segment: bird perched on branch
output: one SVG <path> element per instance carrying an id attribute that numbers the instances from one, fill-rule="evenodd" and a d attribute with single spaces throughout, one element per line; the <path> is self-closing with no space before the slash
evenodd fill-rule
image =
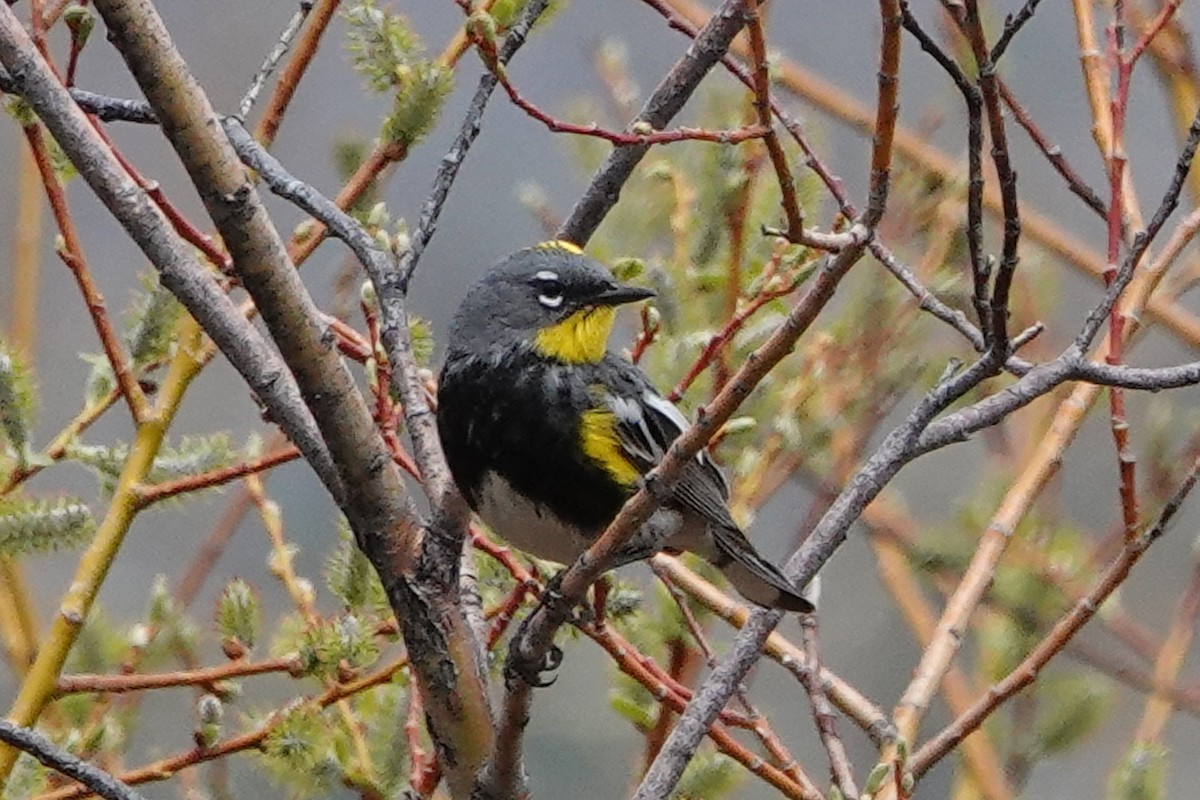
<path id="1" fill-rule="evenodd" d="M 438 428 L 452 475 L 472 508 L 486 524 L 518 548 L 539 558 L 570 564 L 596 540 L 639 486 L 639 480 L 662 460 L 672 443 L 689 425 L 679 410 L 657 392 L 640 368 L 606 350 L 618 306 L 651 298 L 653 291 L 617 282 L 610 271 L 568 242 L 549 242 L 511 254 L 469 291 L 453 319 L 438 394 Z M 783 574 L 759 555 L 729 515 L 727 483 L 705 451 L 691 459 L 657 511 L 617 553 L 612 568 L 661 552 L 693 551 L 717 566 L 743 596 L 761 606 L 807 612 L 813 607 Z"/>

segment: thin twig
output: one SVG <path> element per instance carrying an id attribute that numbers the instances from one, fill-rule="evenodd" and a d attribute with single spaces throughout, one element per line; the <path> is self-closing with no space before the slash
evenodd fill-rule
<path id="1" fill-rule="evenodd" d="M 651 95 L 631 125 L 631 129 L 640 124 L 649 125 L 652 130 L 664 128 L 682 108 L 704 77 L 725 53 L 733 39 L 747 23 L 747 15 L 742 0 L 725 0 L 699 33 L 683 58 L 679 60 Z M 588 189 L 576 204 L 557 237 L 581 245 L 586 243 L 602 219 L 617 201 L 620 190 L 650 147 L 638 145 L 615 149 L 606 159 L 590 181 Z"/>
<path id="2" fill-rule="evenodd" d="M 144 800 L 143 796 L 110 774 L 78 758 L 57 746 L 45 736 L 32 729 L 13 724 L 7 720 L 0 719 L 0 740 L 31 755 L 43 764 L 81 783 L 106 800 Z"/>
<path id="3" fill-rule="evenodd" d="M 244 122 L 248 116 L 264 84 L 290 46 L 293 39 L 299 31 L 314 4 L 313 0 L 300 0 L 299 6 L 253 79 L 239 105 L 237 118 Z"/>
<path id="4" fill-rule="evenodd" d="M 838 733 L 836 725 L 837 717 L 824 692 L 820 682 L 814 679 L 814 674 L 820 663 L 817 642 L 817 620 L 815 615 L 805 615 L 801 621 L 805 652 L 814 670 L 803 683 L 809 696 L 815 724 L 828 757 L 833 782 L 847 800 L 855 800 L 859 793 L 854 777 L 854 772 L 843 742 Z"/>
<path id="5" fill-rule="evenodd" d="M 920 776 L 940 760 L 966 736 L 976 729 L 1002 704 L 1033 681 L 1041 669 L 1099 610 L 1105 601 L 1125 580 L 1134 566 L 1150 546 L 1160 538 L 1194 486 L 1200 469 L 1200 459 L 1196 459 L 1180 485 L 1165 505 L 1154 525 L 1125 544 L 1122 550 L 1097 581 L 1092 591 L 1065 614 L 1022 662 L 1003 679 L 992 687 L 974 706 L 919 748 L 910 761 L 913 774 Z"/>

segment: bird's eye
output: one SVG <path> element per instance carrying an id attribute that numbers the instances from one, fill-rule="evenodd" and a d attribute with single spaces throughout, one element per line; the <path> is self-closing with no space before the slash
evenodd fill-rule
<path id="1" fill-rule="evenodd" d="M 544 306 L 551 309 L 559 308 L 564 302 L 563 287 L 556 272 L 546 270 L 538 272 L 534 277 L 533 284 L 539 292 L 538 301 Z"/>

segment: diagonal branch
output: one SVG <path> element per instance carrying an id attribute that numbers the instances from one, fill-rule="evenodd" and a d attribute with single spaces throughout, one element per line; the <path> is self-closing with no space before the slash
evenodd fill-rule
<path id="1" fill-rule="evenodd" d="M 686 53 L 663 79 L 630 125 L 631 129 L 640 124 L 647 125 L 656 130 L 664 128 L 682 108 L 705 76 L 726 52 L 735 37 L 746 24 L 748 15 L 744 7 L 744 0 L 725 0 L 699 33 Z M 649 144 L 615 148 L 592 178 L 588 189 L 576 204 L 558 232 L 558 238 L 583 245 L 590 238 L 606 214 L 617 202 L 622 187 L 649 149 Z"/>
<path id="2" fill-rule="evenodd" d="M 149 0 L 95 2 L 107 25 L 109 41 L 114 42 L 159 118 L 163 131 L 174 147 L 231 254 L 235 268 L 297 380 L 333 457 L 345 489 L 341 504 L 359 544 L 379 572 L 409 648 L 414 676 L 426 701 L 430 732 L 439 751 L 453 795 L 464 797 L 490 744 L 490 707 L 471 632 L 458 605 L 457 556 L 443 570 L 415 560 L 426 542 L 441 538 L 431 534 L 454 522 L 436 513 L 428 530 L 423 526 L 355 381 L 334 347 L 331 334 L 287 256 L 286 249 L 220 127 L 210 103 L 173 44 L 161 18 Z"/>
<path id="3" fill-rule="evenodd" d="M 1149 547 L 1160 538 L 1194 486 L 1200 471 L 1200 458 L 1194 462 L 1185 478 L 1165 505 L 1154 526 L 1125 543 L 1122 550 L 1100 577 L 1092 590 L 1062 617 L 1026 658 L 1003 679 L 995 685 L 967 711 L 919 749 L 910 762 L 913 773 L 918 777 L 939 761 L 964 738 L 979 727 L 1000 705 L 1030 684 L 1042 668 L 1100 609 L 1106 599 L 1120 586 Z"/>
<path id="4" fill-rule="evenodd" d="M 31 755 L 44 765 L 61 773 L 79 782 L 106 800 L 144 800 L 142 795 L 110 774 L 58 747 L 46 737 L 35 730 L 16 725 L 0 718 L 0 740 Z"/>

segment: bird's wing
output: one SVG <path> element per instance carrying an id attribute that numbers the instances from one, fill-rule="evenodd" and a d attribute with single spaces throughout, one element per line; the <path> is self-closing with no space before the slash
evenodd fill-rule
<path id="1" fill-rule="evenodd" d="M 691 426 L 675 405 L 659 395 L 649 385 L 639 381 L 634 391 L 626 393 L 608 393 L 606 402 L 616 418 L 616 433 L 624 454 L 644 473 L 658 465 L 674 440 Z M 737 529 L 726 507 L 730 489 L 723 475 L 704 450 L 686 464 L 671 493 L 679 504 L 700 514 L 720 526 Z"/>

